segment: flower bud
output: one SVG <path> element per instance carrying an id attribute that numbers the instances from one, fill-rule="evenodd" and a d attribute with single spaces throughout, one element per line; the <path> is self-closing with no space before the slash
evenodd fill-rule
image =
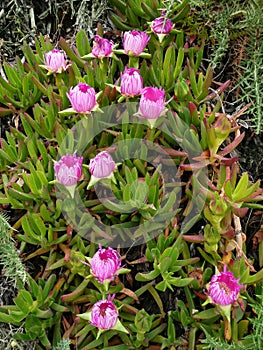
<path id="1" fill-rule="evenodd" d="M 173 24 L 169 18 L 162 17 L 158 17 L 152 21 L 151 26 L 152 31 L 157 34 L 169 34 L 171 31 L 173 27 Z"/>
<path id="2" fill-rule="evenodd" d="M 66 70 L 67 66 L 66 61 L 66 55 L 64 51 L 53 49 L 53 50 L 48 52 L 44 54 L 44 57 L 45 65 L 41 66 L 43 67 L 49 71 L 51 73 L 61 73 Z"/>
<path id="3" fill-rule="evenodd" d="M 214 196 L 214 197 L 209 203 L 209 208 L 214 216 L 218 216 L 222 217 L 222 218 L 226 216 L 226 212 L 228 211 L 229 207 L 225 199 L 220 197 L 216 192 Z"/>
<path id="4" fill-rule="evenodd" d="M 104 283 L 104 281 L 109 280 L 113 280 L 115 275 L 116 275 L 121 266 L 121 258 L 118 252 L 115 250 L 111 248 L 105 249 L 100 246 L 98 251 L 97 251 L 93 257 L 90 262 L 91 272 L 96 278 L 100 283 Z"/>
<path id="5" fill-rule="evenodd" d="M 143 32 L 140 32 L 133 30 L 124 33 L 123 41 L 123 45 L 125 53 L 132 56 L 139 56 L 144 50 L 150 38 L 150 37 L 147 33 Z"/>
<path id="6" fill-rule="evenodd" d="M 97 302 L 93 305 L 91 313 L 91 319 L 90 323 L 94 326 L 102 330 L 106 330 L 111 329 L 115 326 L 118 320 L 118 311 L 116 307 L 109 296 L 108 299 L 104 299 Z"/>
<path id="7" fill-rule="evenodd" d="M 144 118 L 149 119 L 157 119 L 165 110 L 165 91 L 156 87 L 145 87 L 142 91 L 142 93 L 139 106 L 140 113 L 141 114 L 137 116 Z"/>
<path id="8" fill-rule="evenodd" d="M 73 88 L 71 86 L 70 91 L 67 95 L 71 103 L 73 110 L 78 113 L 89 113 L 97 106 L 95 90 L 87 84 L 83 83 L 79 83 L 78 85 Z"/>
<path id="9" fill-rule="evenodd" d="M 176 83 L 174 91 L 175 95 L 179 101 L 180 101 L 184 100 L 187 95 L 188 95 L 189 91 L 189 87 L 187 83 L 184 79 L 178 79 Z"/>
<path id="10" fill-rule="evenodd" d="M 76 185 L 80 178 L 82 174 L 82 167 L 83 157 L 79 157 L 74 153 L 73 155 L 69 155 L 69 154 L 62 157 L 59 161 L 55 163 L 54 168 L 56 176 L 57 181 L 63 185 L 68 187 Z"/>
<path id="11" fill-rule="evenodd" d="M 113 42 L 101 37 L 97 35 L 95 35 L 94 40 L 94 45 L 92 49 L 92 53 L 95 57 L 99 58 L 110 57 L 112 56 L 112 50 L 114 45 Z"/>
<path id="12" fill-rule="evenodd" d="M 116 167 L 116 163 L 113 160 L 110 154 L 106 151 L 102 151 L 94 158 L 90 160 L 90 164 L 89 166 L 90 172 L 94 177 L 99 178 L 104 178 L 108 177 L 112 174 Z"/>
<path id="13" fill-rule="evenodd" d="M 121 76 L 121 83 L 120 90 L 121 94 L 127 97 L 132 97 L 136 96 L 140 94 L 143 88 L 143 80 L 140 74 L 139 70 L 138 70 L 134 68 L 127 68 L 129 69 L 125 69 L 124 73 Z"/>

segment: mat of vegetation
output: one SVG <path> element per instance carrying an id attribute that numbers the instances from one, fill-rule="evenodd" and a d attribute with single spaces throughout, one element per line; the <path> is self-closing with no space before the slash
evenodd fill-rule
<path id="1" fill-rule="evenodd" d="M 113 349 L 262 349 L 263 255 L 262 207 L 263 190 L 260 184 L 263 169 L 262 126 L 262 1 L 239 2 L 179 1 L 152 0 L 59 1 L 38 2 L 13 0 L 2 2 L 0 36 L 1 63 L 0 68 L 0 120 L 1 124 L 0 155 L 0 264 L 0 349 Z"/>

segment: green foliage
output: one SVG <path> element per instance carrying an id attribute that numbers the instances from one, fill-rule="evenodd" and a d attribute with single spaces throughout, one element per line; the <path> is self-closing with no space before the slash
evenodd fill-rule
<path id="1" fill-rule="evenodd" d="M 262 70 L 263 63 L 262 59 L 263 55 L 263 47 L 262 40 L 260 40 L 260 36 L 262 36 L 263 28 L 262 14 L 259 9 L 255 8 L 249 19 L 249 24 L 253 25 L 254 31 L 249 36 L 248 43 L 245 49 L 245 54 L 241 61 L 239 81 L 236 88 L 240 87 L 241 92 L 238 99 L 238 102 L 245 103 L 250 103 L 249 112 L 251 115 L 251 120 L 249 121 L 259 135 L 262 131 L 262 113 L 263 109 L 262 92 L 263 87 L 261 78 L 263 73 Z"/>
<path id="2" fill-rule="evenodd" d="M 68 339 L 64 339 L 62 340 L 58 343 L 54 349 L 55 350 L 70 350 L 70 341 Z"/>
<path id="3" fill-rule="evenodd" d="M 184 287 L 190 284 L 194 280 L 190 278 L 186 278 L 186 273 L 183 272 L 182 267 L 190 265 L 195 263 L 200 259 L 196 258 L 179 260 L 179 255 L 184 252 L 182 250 L 187 248 L 182 244 L 180 235 L 175 241 L 174 244 L 171 244 L 174 239 L 175 232 L 171 232 L 170 236 L 167 239 L 162 235 L 159 236 L 158 243 L 152 242 L 148 242 L 148 247 L 146 251 L 146 256 L 150 262 L 153 262 L 153 270 L 147 274 L 143 273 L 139 273 L 135 276 L 137 281 L 150 281 L 157 278 L 160 274 L 162 277 L 162 281 L 157 284 L 155 288 L 164 292 L 168 288 L 172 290 L 177 287 Z M 178 273 L 179 277 L 174 277 L 174 273 Z"/>
<path id="4" fill-rule="evenodd" d="M 262 308 L 263 303 L 263 299 L 262 295 L 258 295 L 257 298 L 257 303 L 252 305 L 251 305 L 255 311 L 256 317 L 250 319 L 253 329 L 251 333 L 244 338 L 244 342 L 245 346 L 249 349 L 254 349 L 258 350 L 262 348 L 263 342 L 263 329 L 262 331 L 263 323 L 262 321 L 263 317 L 263 306 Z"/>
<path id="5" fill-rule="evenodd" d="M 114 25 L 119 29 L 125 31 L 135 29 L 140 30 L 144 30 L 147 26 L 147 22 L 151 21 L 156 18 L 160 16 L 162 10 L 166 12 L 166 16 L 172 19 L 172 21 L 176 23 L 180 23 L 184 17 L 186 17 L 189 11 L 189 0 L 179 1 L 175 0 L 169 1 L 153 1 L 147 0 L 143 2 L 136 0 L 120 1 L 122 0 L 107 0 L 114 10 L 111 14 L 111 19 Z M 168 41 L 169 36 L 166 40 Z"/>
<path id="6" fill-rule="evenodd" d="M 4 217 L 0 217 L 1 261 L 8 276 L 26 281 L 23 266 L 16 253 L 13 240 L 19 248 L 21 256 L 35 268 L 25 284 L 18 281 L 18 291 L 11 304 L 0 306 L 0 321 L 24 328 L 14 337 L 19 341 L 37 341 L 39 349 L 69 349 L 71 344 L 79 349 L 101 349 L 108 350 L 143 349 L 156 345 L 164 349 L 181 347 L 191 349 L 212 346 L 215 339 L 224 347 L 225 317 L 217 307 L 203 303 L 212 274 L 226 264 L 244 286 L 237 301 L 230 306 L 232 333 L 229 345 L 257 343 L 261 336 L 254 312 L 261 320 L 262 312 L 255 306 L 263 275 L 262 265 L 253 270 L 253 260 L 245 255 L 245 248 L 234 235 L 240 231 L 236 224 L 250 208 L 261 209 L 262 191 L 259 181 L 252 183 L 247 172 L 240 174 L 234 151 L 245 136 L 223 111 L 223 94 L 229 88 L 230 80 L 218 85 L 214 84 L 212 68 L 222 59 L 227 39 L 229 21 L 236 16 L 230 7 L 226 7 L 218 27 L 213 28 L 213 20 L 208 20 L 212 35 L 206 36 L 204 27 L 200 30 L 202 38 L 192 38 L 205 18 L 196 18 L 195 26 L 191 27 L 193 16 L 189 5 L 191 1 L 162 1 L 112 0 L 111 22 L 120 30 L 134 29 L 147 31 L 151 37 L 145 52 L 137 57 L 125 56 L 120 47 L 114 47 L 112 57 L 97 59 L 91 55 L 91 43 L 86 30 L 78 30 L 73 46 L 62 37 L 57 44 L 66 53 L 69 65 L 61 74 L 47 74 L 43 67 L 45 54 L 54 47 L 42 36 L 35 40 L 35 48 L 23 44 L 24 62 L 17 58 L 15 66 L 4 64 L 3 69 L 7 79 L 2 77 L 0 91 L 1 113 L 3 117 L 12 113 L 18 117 L 18 126 L 9 128 L 1 141 L 0 156 L 0 205 L 19 215 L 12 231 Z M 140 97 L 126 98 L 120 92 L 120 80 L 125 66 L 139 68 L 145 86 L 154 86 L 165 90 L 166 111 L 153 124 L 137 117 Z M 120 243 L 119 251 L 124 261 L 116 279 L 100 284 L 89 265 L 97 249 L 97 237 L 102 245 L 112 245 L 117 238 Z M 54 164 L 61 157 L 75 152 L 83 157 L 82 177 L 72 192 L 55 179 Z M 99 109 L 89 115 L 72 112 L 67 94 L 70 88 L 80 82 L 88 84 L 95 89 Z M 98 329 L 90 323 L 91 308 L 99 300 L 107 298 L 108 294 L 115 295 L 114 300 L 119 316 L 117 326 L 107 330 Z M 100 151 L 105 149 L 115 153 L 120 162 L 111 178 L 100 180 L 97 187 L 92 183 L 88 164 Z M 150 22 L 161 15 L 163 9 L 175 27 L 162 41 L 150 29 Z M 222 41 L 212 55 L 211 66 L 203 67 L 206 40 L 216 40 L 223 30 Z M 206 1 L 195 3 L 195 16 L 205 7 L 204 16 L 207 20 L 210 9 Z M 249 327 L 254 327 L 254 339 L 249 334 Z M 97 9 L 103 9 L 105 4 L 101 2 Z M 98 34 L 103 35 L 102 28 L 98 26 Z M 129 253 L 135 260 L 129 262 Z M 136 255 L 132 251 L 137 246 Z"/>
<path id="7" fill-rule="evenodd" d="M 27 280 L 27 275 L 26 270 L 16 250 L 15 246 L 15 242 L 10 233 L 11 227 L 8 222 L 7 218 L 2 214 L 0 213 L 0 260 L 5 276 L 10 279 L 15 283 L 19 280 L 25 283 Z"/>
<path id="8" fill-rule="evenodd" d="M 218 350 L 216 349 L 231 350 L 238 350 L 242 348 L 259 350 L 261 349 L 263 344 L 262 329 L 263 324 L 262 321 L 263 312 L 262 303 L 262 295 L 258 297 L 256 302 L 252 304 L 253 309 L 255 310 L 256 316 L 255 318 L 251 319 L 252 327 L 250 334 L 247 334 L 242 340 L 232 344 L 227 343 L 227 342 L 217 338 L 212 335 L 208 328 L 204 329 L 206 337 L 207 338 L 201 341 L 204 345 L 197 348 L 203 349 Z M 241 321 L 240 323 L 240 332 L 241 330 Z"/>
<path id="9" fill-rule="evenodd" d="M 29 278 L 30 292 L 26 290 L 24 286 L 20 284 L 18 286 L 19 291 L 17 296 L 14 300 L 15 305 L 5 306 L 0 307 L 0 322 L 5 322 L 19 326 L 23 325 L 26 333 L 19 333 L 15 334 L 14 338 L 23 341 L 31 341 L 37 339 L 47 348 L 51 348 L 51 344 L 46 333 L 46 329 L 51 327 L 60 321 L 62 312 L 66 312 L 69 310 L 61 305 L 54 302 L 54 300 L 58 294 L 58 290 L 55 285 L 56 281 L 56 276 L 51 274 L 47 281 L 39 280 L 37 284 L 31 277 Z"/>
<path id="10" fill-rule="evenodd" d="M 232 59 L 237 61 L 238 67 L 234 67 L 235 81 L 235 89 L 238 89 L 238 96 L 237 103 L 243 103 L 252 104 L 249 108 L 249 126 L 253 127 L 259 134 L 262 130 L 262 78 L 262 41 L 261 39 L 263 26 L 262 19 L 262 3 L 260 0 L 240 2 L 232 1 L 223 1 L 216 3 L 206 0 L 195 1 L 190 0 L 192 15 L 188 19 L 188 24 L 193 31 L 197 34 L 206 37 L 208 41 L 209 53 L 208 59 L 211 66 L 214 69 L 221 75 L 225 68 L 224 63 L 229 54 Z"/>

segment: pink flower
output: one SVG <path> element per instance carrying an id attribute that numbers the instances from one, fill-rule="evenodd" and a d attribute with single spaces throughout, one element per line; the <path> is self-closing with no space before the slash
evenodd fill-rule
<path id="1" fill-rule="evenodd" d="M 143 88 L 143 80 L 138 69 L 132 68 L 127 68 L 121 76 L 121 83 L 120 90 L 121 94 L 127 97 L 132 97 L 136 96 L 140 94 Z"/>
<path id="2" fill-rule="evenodd" d="M 82 167 L 83 157 L 79 157 L 74 153 L 73 155 L 69 155 L 69 154 L 62 157 L 59 161 L 55 163 L 54 168 L 56 176 L 57 181 L 63 185 L 66 186 L 72 186 L 76 185 L 80 178 L 82 174 Z"/>
<path id="3" fill-rule="evenodd" d="M 90 262 L 91 272 L 96 278 L 100 283 L 104 283 L 105 280 L 113 280 L 118 270 L 120 269 L 121 265 L 121 258 L 118 252 L 115 250 L 111 248 L 105 249 L 100 246 L 98 251 L 97 251 L 93 257 Z"/>
<path id="4" fill-rule="evenodd" d="M 52 49 L 54 50 L 48 52 L 44 54 L 45 65 L 41 67 L 43 67 L 52 73 L 62 73 L 62 71 L 65 71 L 67 67 L 66 62 L 66 55 L 64 51 L 56 50 L 58 49 Z"/>
<path id="5" fill-rule="evenodd" d="M 108 177 L 112 174 L 116 167 L 116 163 L 113 160 L 110 154 L 106 151 L 103 151 L 96 155 L 96 157 L 90 160 L 89 169 L 91 174 L 96 178 L 104 178 Z"/>
<path id="6" fill-rule="evenodd" d="M 109 294 L 108 299 L 104 299 L 97 302 L 93 305 L 91 313 L 91 319 L 90 323 L 94 326 L 100 329 L 105 330 L 112 329 L 116 324 L 118 320 L 118 311 L 116 307 L 113 303 Z"/>
<path id="7" fill-rule="evenodd" d="M 154 33 L 159 34 L 169 34 L 171 31 L 173 27 L 173 24 L 170 19 L 163 17 L 157 17 L 151 24 L 151 28 Z"/>
<path id="8" fill-rule="evenodd" d="M 113 42 L 103 38 L 97 35 L 95 35 L 94 40 L 94 45 L 92 49 L 92 54 L 96 57 L 98 58 L 111 57 L 112 53 L 113 46 L 114 46 Z"/>
<path id="9" fill-rule="evenodd" d="M 133 30 L 124 33 L 123 41 L 123 45 L 125 53 L 129 55 L 136 56 L 140 55 L 144 50 L 150 38 L 150 37 L 147 33 L 143 32 L 140 32 Z"/>
<path id="10" fill-rule="evenodd" d="M 213 303 L 223 306 L 231 304 L 237 301 L 238 296 L 242 285 L 239 284 L 239 279 L 235 278 L 232 272 L 226 270 L 226 265 L 224 265 L 224 271 L 217 274 L 213 276 L 210 283 L 209 282 L 208 294 L 212 300 Z"/>
<path id="11" fill-rule="evenodd" d="M 148 119 L 157 119 L 165 110 L 165 91 L 156 87 L 145 87 L 142 91 L 142 93 L 140 101 L 139 108 L 141 115 L 137 115 L 140 117 Z"/>
<path id="12" fill-rule="evenodd" d="M 67 95 L 71 103 L 73 110 L 78 113 L 89 113 L 97 106 L 95 90 L 87 84 L 83 83 L 79 83 L 78 85 L 73 88 L 71 86 L 70 91 Z"/>

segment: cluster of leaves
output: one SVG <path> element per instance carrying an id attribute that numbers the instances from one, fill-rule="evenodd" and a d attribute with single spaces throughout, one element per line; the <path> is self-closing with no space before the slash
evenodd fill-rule
<path id="1" fill-rule="evenodd" d="M 256 23 L 255 30 L 249 36 L 249 41 L 247 45 L 244 57 L 243 57 L 240 65 L 239 82 L 236 86 L 240 87 L 241 92 L 238 99 L 238 102 L 251 104 L 250 110 L 251 114 L 251 121 L 254 126 L 258 134 L 262 132 L 262 109 L 263 105 L 262 96 L 262 88 L 263 90 L 261 75 L 262 77 L 262 67 L 263 45 L 261 40 L 259 39 L 262 34 L 263 28 L 263 24 L 262 17 L 259 12 L 255 10 L 252 14 L 251 18 L 251 22 Z"/>
<path id="2" fill-rule="evenodd" d="M 247 173 L 239 174 L 237 158 L 231 154 L 244 137 L 236 123 L 221 112 L 223 93 L 228 87 L 229 81 L 216 88 L 213 82 L 213 73 L 210 67 L 204 72 L 201 68 L 204 44 L 195 42 L 184 33 L 181 26 L 190 9 L 188 0 L 181 2 L 122 0 L 110 0 L 113 11 L 111 21 L 121 30 L 149 30 L 149 23 L 164 10 L 175 26 L 176 34 L 170 32 L 161 43 L 153 33 L 148 44 L 148 58 L 116 55 L 118 58 L 90 59 L 90 40 L 83 29 L 78 32 L 73 47 L 62 37 L 57 44 L 67 55 L 71 65 L 61 74 L 48 75 L 42 68 L 45 53 L 54 47 L 43 35 L 36 39 L 34 50 L 25 43 L 22 49 L 25 57 L 25 63 L 17 57 L 15 66 L 4 62 L 3 69 L 7 79 L 0 77 L 0 117 L 13 115 L 16 122 L 1 140 L 0 157 L 0 170 L 2 174 L 0 185 L 0 202 L 3 207 L 16 211 L 20 216 L 14 226 L 13 234 L 25 262 L 41 258 L 42 269 L 33 277 L 28 275 L 27 285 L 18 280 L 18 293 L 13 305 L 0 306 L 0 321 L 24 327 L 24 332 L 15 336 L 22 341 L 38 340 L 37 349 L 58 347 L 62 337 L 69 340 L 79 349 L 144 349 L 154 344 L 162 348 L 205 348 L 199 339 L 212 324 L 219 337 L 223 337 L 224 328 L 216 308 L 201 306 L 206 297 L 203 292 L 212 275 L 221 262 L 228 262 L 241 284 L 251 285 L 252 293 L 245 292 L 244 296 L 251 303 L 256 304 L 256 294 L 262 294 L 262 285 L 257 283 L 263 279 L 263 269 L 251 275 L 253 262 L 246 257 L 239 242 L 235 240 L 235 218 L 243 218 L 248 208 L 263 208 L 257 202 L 263 198 L 259 181 L 251 184 Z M 126 256 L 126 265 L 141 267 L 140 273 L 116 279 L 108 292 L 116 295 L 115 302 L 120 310 L 119 315 L 129 334 L 111 330 L 97 338 L 97 329 L 77 316 L 101 298 L 97 282 L 88 278 L 88 267 L 82 263 L 86 256 L 93 257 L 97 246 L 88 240 L 87 232 L 100 238 L 113 241 L 116 228 L 123 241 L 127 240 L 127 229 L 134 228 L 128 239 L 138 246 L 138 237 L 143 237 L 147 243 L 140 246 L 143 255 L 133 261 L 128 260 L 129 249 L 121 249 L 121 255 Z M 90 173 L 83 166 L 83 179 L 77 187 L 78 198 L 60 198 L 54 186 L 54 161 L 66 153 L 81 152 L 87 165 L 99 150 L 111 147 L 124 140 L 126 146 L 117 150 L 123 162 L 115 173 L 115 183 L 111 183 L 112 193 L 125 204 L 121 206 L 112 201 L 101 202 L 94 191 L 86 189 L 90 179 Z M 137 63 L 145 85 L 161 87 L 165 90 L 168 110 L 165 116 L 159 118 L 156 127 L 152 128 L 132 117 L 136 111 L 137 98 L 132 99 L 125 107 L 119 109 L 118 102 L 121 97 L 116 87 L 126 64 L 131 67 Z M 80 115 L 68 116 L 59 112 L 69 107 L 67 91 L 81 81 L 95 88 L 100 109 L 107 110 L 102 119 L 99 111 L 87 116 Z M 233 341 L 243 342 L 242 338 L 249 332 L 249 317 L 253 317 L 253 310 L 244 301 L 244 309 L 237 304 L 233 313 Z M 162 161 L 167 167 L 163 172 L 163 179 L 168 178 L 167 188 L 173 189 L 169 194 L 165 193 L 159 168 L 150 154 L 150 143 L 136 149 L 138 139 L 150 142 L 163 150 Z M 143 301 L 148 294 L 154 302 L 156 312 L 150 313 Z M 170 309 L 164 304 L 163 292 L 177 303 Z M 169 174 L 177 167 L 178 182 L 169 182 Z M 180 324 L 184 331 L 183 337 L 177 334 L 176 324 Z M 194 228 L 203 226 L 199 235 Z M 98 26 L 98 34 L 103 35 L 102 29 Z M 159 219 L 154 220 L 157 209 Z M 133 153 L 133 160 L 126 156 Z M 176 289 L 179 296 L 173 297 Z M 104 225 L 102 230 L 97 221 Z"/>
<path id="3" fill-rule="evenodd" d="M 204 349 L 218 350 L 216 349 L 231 350 L 238 350 L 245 345 L 247 349 L 253 349 L 260 350 L 263 344 L 262 337 L 262 312 L 263 314 L 262 307 L 262 295 L 257 295 L 257 302 L 254 306 L 253 304 L 253 308 L 256 314 L 254 318 L 250 320 L 253 326 L 253 330 L 250 334 L 245 336 L 242 345 L 238 342 L 234 344 L 230 344 L 217 338 L 214 331 L 211 335 L 211 331 L 208 329 L 204 330 L 206 334 L 206 339 L 201 342 L 207 345 L 205 345 Z M 245 330 L 247 325 L 244 319 L 243 325 Z"/>
<path id="4" fill-rule="evenodd" d="M 11 227 L 8 222 L 6 217 L 2 214 L 0 214 L 0 239 L 1 243 L 0 252 L 0 262 L 5 275 L 7 277 L 14 283 L 18 279 L 25 283 L 27 278 L 27 274 L 24 265 L 23 265 L 14 245 L 14 241 L 9 233 Z"/>
<path id="5" fill-rule="evenodd" d="M 235 103 L 238 105 L 248 104 L 249 106 L 247 122 L 249 126 L 254 128 L 258 134 L 262 132 L 262 85 L 261 81 L 262 69 L 262 43 L 261 39 L 263 27 L 262 18 L 262 2 L 259 0 L 238 2 L 240 1 L 227 1 L 213 2 L 205 0 L 191 0 L 192 15 L 189 17 L 186 25 L 194 34 L 203 36 L 207 38 L 208 45 L 208 60 L 212 68 L 216 70 L 218 76 L 223 76 L 227 66 L 232 64 L 232 74 L 234 82 L 232 86 L 235 91 L 236 99 Z"/>

